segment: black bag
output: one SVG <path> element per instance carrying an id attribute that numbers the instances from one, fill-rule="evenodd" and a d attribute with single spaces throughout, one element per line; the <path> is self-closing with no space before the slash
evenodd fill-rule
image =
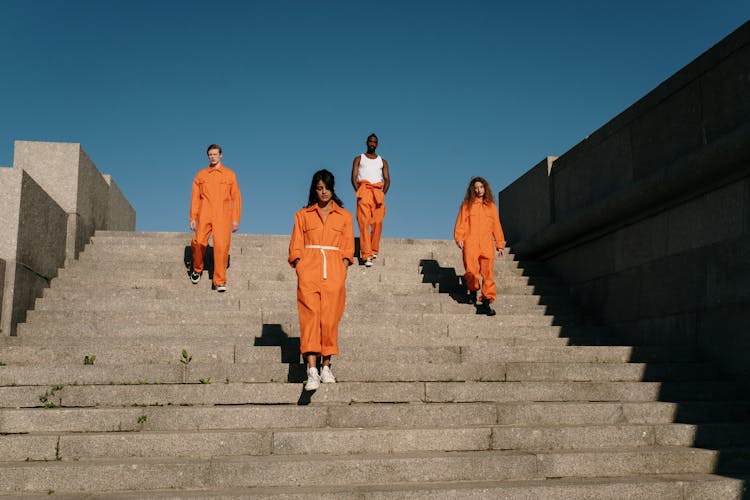
<path id="1" fill-rule="evenodd" d="M 213 246 L 208 245 L 204 255 L 204 270 L 208 272 L 209 278 L 213 280 L 214 260 Z M 184 262 L 185 266 L 192 274 L 193 268 L 192 247 L 189 245 L 184 248 Z M 230 268 L 231 256 L 228 255 L 227 262 L 227 268 Z"/>

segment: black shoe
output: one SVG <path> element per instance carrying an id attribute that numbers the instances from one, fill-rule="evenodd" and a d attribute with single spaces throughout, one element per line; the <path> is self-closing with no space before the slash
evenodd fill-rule
<path id="1" fill-rule="evenodd" d="M 485 299 L 481 302 L 481 306 L 478 307 L 478 313 L 487 315 L 488 316 L 492 316 L 496 315 L 496 310 L 492 309 L 490 301 L 488 299 Z"/>
<path id="2" fill-rule="evenodd" d="M 468 298 L 469 303 L 477 305 L 477 292 L 476 290 L 474 291 L 469 291 Z"/>
<path id="3" fill-rule="evenodd" d="M 200 273 L 188 271 L 188 273 L 190 280 L 193 284 L 197 284 L 200 281 L 201 275 Z"/>

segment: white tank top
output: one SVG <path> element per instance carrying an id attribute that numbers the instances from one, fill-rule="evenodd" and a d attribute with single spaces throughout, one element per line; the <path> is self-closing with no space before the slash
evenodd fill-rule
<path id="1" fill-rule="evenodd" d="M 376 183 L 384 181 L 383 174 L 383 160 L 379 155 L 374 159 L 368 158 L 365 154 L 361 154 L 357 178 L 357 181 L 365 180 L 371 183 Z"/>

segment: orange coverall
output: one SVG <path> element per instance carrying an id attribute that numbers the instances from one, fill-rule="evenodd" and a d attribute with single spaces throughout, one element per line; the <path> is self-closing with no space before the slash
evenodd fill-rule
<path id="1" fill-rule="evenodd" d="M 345 284 L 348 266 L 343 259 L 353 262 L 354 256 L 354 238 L 352 217 L 350 213 L 339 206 L 333 201 L 329 201 L 334 204 L 324 223 L 318 205 L 301 209 L 296 213 L 294 226 L 290 241 L 288 261 L 292 266 L 296 259 L 300 259 L 295 266 L 298 279 L 297 298 L 301 340 L 300 349 L 302 354 L 313 353 L 323 356 L 335 355 L 339 353 L 337 342 L 339 323 L 345 308 L 346 289 Z"/>
<path id="2" fill-rule="evenodd" d="M 383 191 L 383 182 L 374 183 L 364 180 L 359 180 L 359 186 L 355 194 L 357 201 L 357 218 L 360 235 L 360 254 L 363 259 L 372 258 L 373 255 L 379 253 L 379 247 L 382 231 L 382 224 L 386 213 L 385 202 L 384 204 L 385 195 Z"/>
<path id="3" fill-rule="evenodd" d="M 496 205 L 491 202 L 486 202 L 480 199 L 476 199 L 471 203 L 463 203 L 459 211 L 454 230 L 454 241 L 463 243 L 463 261 L 465 269 L 465 282 L 469 291 L 479 290 L 479 274 L 482 278 L 481 292 L 483 297 L 487 299 L 492 303 L 496 298 L 496 285 L 494 279 L 494 250 L 504 248 L 505 241 Z"/>
<path id="4" fill-rule="evenodd" d="M 209 234 L 213 234 L 214 256 L 214 268 L 213 281 L 215 285 L 226 284 L 226 272 L 233 222 L 240 223 L 242 203 L 240 190 L 234 172 L 221 164 L 217 168 L 207 167 L 196 174 L 193 184 L 190 211 L 190 220 L 196 220 L 195 234 L 191 242 L 193 253 L 193 270 L 198 273 L 203 272 L 205 250 L 208 244 Z"/>

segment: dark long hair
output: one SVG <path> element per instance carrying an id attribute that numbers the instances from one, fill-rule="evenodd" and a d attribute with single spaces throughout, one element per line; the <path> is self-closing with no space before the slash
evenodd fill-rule
<path id="1" fill-rule="evenodd" d="M 323 169 L 318 171 L 313 175 L 310 187 L 307 207 L 317 204 L 318 200 L 316 190 L 318 182 L 322 180 L 326 187 L 326 188 L 330 190 L 332 194 L 332 200 L 336 202 L 341 207 L 343 207 L 343 202 L 338 197 L 335 192 L 335 179 L 333 174 L 329 170 Z"/>
<path id="2" fill-rule="evenodd" d="M 467 204 L 473 202 L 476 197 L 474 193 L 473 187 L 476 182 L 480 182 L 484 185 L 485 193 L 482 201 L 494 202 L 494 196 L 490 186 L 487 180 L 482 177 L 473 177 L 468 186 L 465 197 L 463 202 Z"/>

